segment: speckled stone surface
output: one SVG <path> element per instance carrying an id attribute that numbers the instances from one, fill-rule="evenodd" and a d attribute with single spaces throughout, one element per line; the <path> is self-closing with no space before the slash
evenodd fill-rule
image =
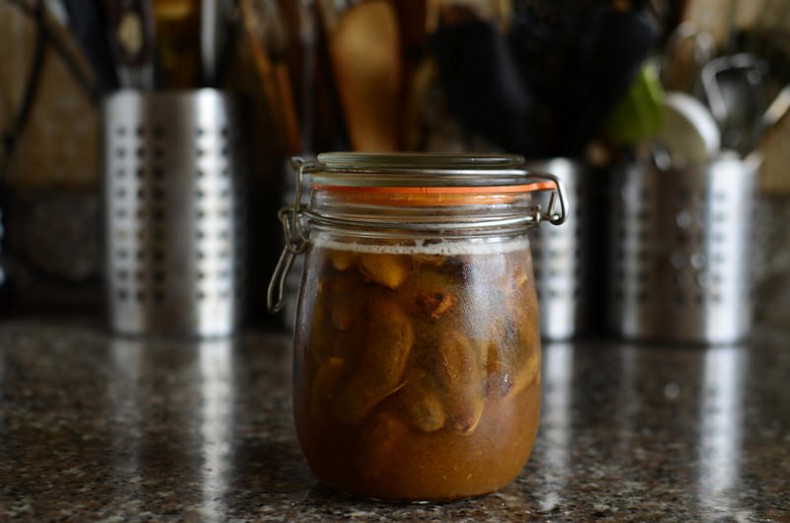
<path id="1" fill-rule="evenodd" d="M 97 320 L 25 319 L 0 320 L 0 521 L 471 521 L 790 521 L 790 331 L 781 325 L 762 327 L 749 345 L 706 349 L 600 343 L 551 344 L 545 345 L 543 415 L 535 451 L 520 477 L 501 492 L 477 499 L 430 505 L 400 505 L 349 499 L 316 483 L 303 459 L 295 437 L 290 406 L 290 340 L 288 336 L 262 333 L 246 334 L 230 342 L 139 341 L 109 337 Z"/>

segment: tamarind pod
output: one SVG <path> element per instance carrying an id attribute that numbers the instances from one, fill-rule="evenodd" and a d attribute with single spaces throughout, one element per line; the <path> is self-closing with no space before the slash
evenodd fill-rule
<path id="1" fill-rule="evenodd" d="M 402 387 L 404 370 L 414 341 L 414 330 L 409 318 L 397 305 L 390 301 L 380 299 L 372 302 L 370 306 L 370 318 L 367 328 L 364 349 L 347 385 L 341 391 L 334 405 L 335 418 L 341 423 L 354 424 L 361 422 L 373 409 L 381 401 Z"/>
<path id="2" fill-rule="evenodd" d="M 450 429 L 463 434 L 469 434 L 475 430 L 482 416 L 485 404 L 484 389 L 485 375 L 479 363 L 479 357 L 471 342 L 460 332 L 454 329 L 444 329 L 439 335 L 436 350 L 436 379 L 442 390 L 442 398 L 447 416 L 447 422 Z"/>
<path id="3" fill-rule="evenodd" d="M 358 308 L 356 301 L 358 298 L 349 293 L 340 293 L 334 296 L 331 307 L 331 320 L 334 327 L 341 331 L 348 330 L 351 326 L 356 315 Z"/>
<path id="4" fill-rule="evenodd" d="M 337 390 L 340 379 L 346 366 L 346 362 L 343 358 L 337 357 L 331 357 L 318 368 L 312 381 L 310 393 L 310 413 L 314 418 L 322 415 L 326 412 L 329 405 L 331 405 Z"/>
<path id="5" fill-rule="evenodd" d="M 359 268 L 364 277 L 388 288 L 395 289 L 399 287 L 406 279 L 409 273 L 410 266 L 407 258 L 403 256 L 388 254 L 362 254 L 359 259 Z"/>
<path id="6" fill-rule="evenodd" d="M 498 343 L 490 343 L 486 367 L 487 377 L 486 392 L 488 397 L 501 398 L 516 394 L 531 384 L 540 372 L 540 355 L 539 335 L 536 329 L 535 321 L 526 314 L 522 314 L 519 320 L 508 319 L 506 331 Z"/>
<path id="7" fill-rule="evenodd" d="M 351 251 L 333 250 L 329 254 L 331 265 L 335 270 L 341 271 L 345 271 L 355 263 L 357 254 Z"/>
<path id="8" fill-rule="evenodd" d="M 400 299 L 408 313 L 418 318 L 435 320 L 454 309 L 458 302 L 459 287 L 447 275 L 441 274 L 430 268 L 418 271 L 408 278 L 407 282 L 399 289 Z"/>
<path id="9" fill-rule="evenodd" d="M 438 431 L 444 427 L 446 420 L 446 415 L 443 404 L 436 386 L 430 378 L 422 370 L 416 369 L 407 379 L 403 389 L 399 392 L 392 410 L 401 414 L 410 426 L 427 433 Z"/>

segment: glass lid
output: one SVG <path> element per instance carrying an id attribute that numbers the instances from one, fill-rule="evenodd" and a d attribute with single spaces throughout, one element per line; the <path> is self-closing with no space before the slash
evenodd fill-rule
<path id="1" fill-rule="evenodd" d="M 524 158 L 518 155 L 498 154 L 416 153 L 358 153 L 335 152 L 319 154 L 316 161 L 304 170 L 310 176 L 313 187 L 326 189 L 348 187 L 368 188 L 379 187 L 422 188 L 439 187 L 443 188 L 462 187 L 495 187 L 520 186 L 522 191 L 537 190 L 525 165 Z"/>

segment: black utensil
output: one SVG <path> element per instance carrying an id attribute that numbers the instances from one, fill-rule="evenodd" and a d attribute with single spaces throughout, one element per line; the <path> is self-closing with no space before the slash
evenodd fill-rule
<path id="1" fill-rule="evenodd" d="M 644 9 L 620 10 L 607 5 L 594 11 L 580 48 L 577 72 L 569 71 L 566 80 L 573 88 L 567 104 L 561 112 L 559 145 L 561 149 L 557 153 L 574 157 L 580 157 L 590 140 L 597 134 L 606 118 L 618 102 L 624 96 L 658 37 L 658 28 Z"/>
<path id="2" fill-rule="evenodd" d="M 70 30 L 75 38 L 79 43 L 81 49 L 90 64 L 95 75 L 98 88 L 100 92 L 107 92 L 118 87 L 118 82 L 112 52 L 105 25 L 104 14 L 95 0 L 63 0 L 63 4 L 67 13 Z"/>
<path id="3" fill-rule="evenodd" d="M 513 0 L 513 11 L 511 27 L 507 37 L 524 82 L 529 88 L 534 101 L 530 124 L 533 149 L 538 157 L 554 156 L 561 147 L 559 143 L 559 118 L 564 112 L 575 87 L 572 83 L 572 77 L 578 69 L 578 50 L 582 36 L 590 19 L 590 14 L 602 0 Z"/>
<path id="4" fill-rule="evenodd" d="M 510 152 L 534 156 L 534 142 L 530 134 L 530 119 L 533 109 L 533 101 L 529 90 L 523 81 L 514 58 L 503 34 L 491 24 L 470 15 L 466 20 L 458 24 L 440 27 L 430 38 L 430 45 L 439 70 L 439 79 L 448 101 L 449 108 L 461 124 L 485 137 Z"/>

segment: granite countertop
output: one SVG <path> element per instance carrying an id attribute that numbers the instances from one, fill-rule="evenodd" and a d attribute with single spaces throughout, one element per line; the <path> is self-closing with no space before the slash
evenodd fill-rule
<path id="1" fill-rule="evenodd" d="M 0 321 L 0 520 L 41 521 L 342 521 L 526 521 L 790 521 L 790 331 L 780 326 L 760 328 L 749 345 L 705 348 L 587 342 L 545 345 L 543 415 L 534 453 L 518 479 L 500 492 L 476 499 L 441 504 L 405 505 L 350 499 L 321 486 L 311 475 L 295 439 L 290 402 L 290 337 L 273 333 L 247 333 L 231 341 L 184 342 L 131 340 L 110 337 L 99 322 L 89 319 L 21 318 Z"/>

